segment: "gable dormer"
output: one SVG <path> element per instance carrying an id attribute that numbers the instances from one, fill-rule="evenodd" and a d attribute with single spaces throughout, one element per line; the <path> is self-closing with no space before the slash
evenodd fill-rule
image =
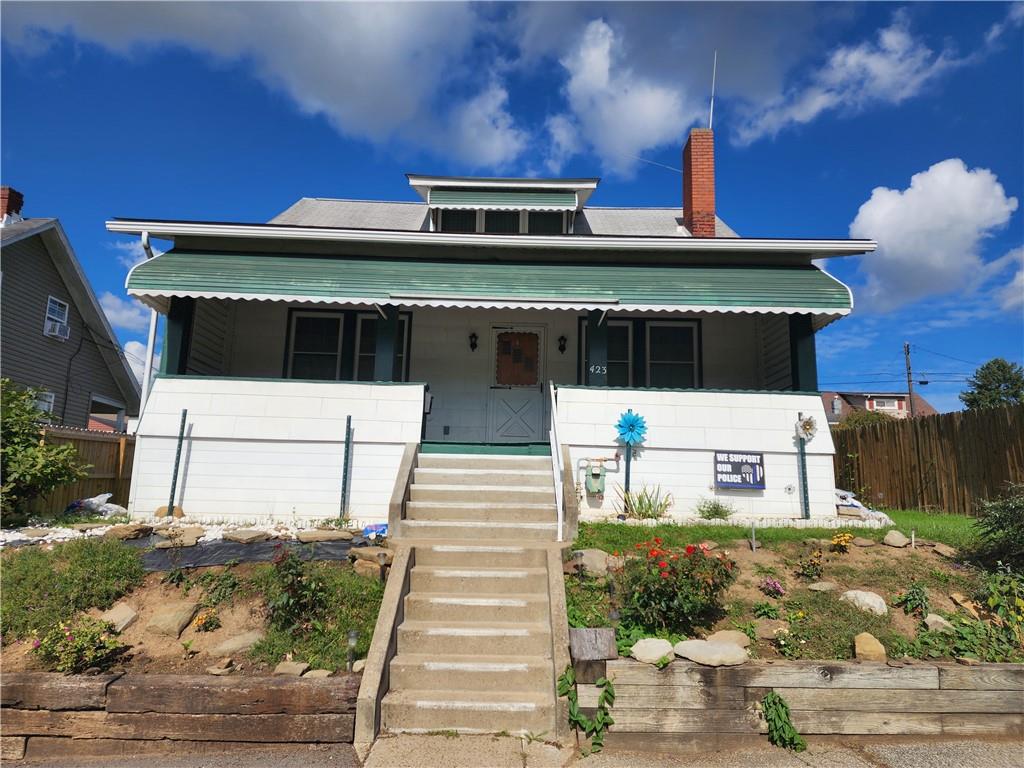
<path id="1" fill-rule="evenodd" d="M 441 177 L 406 174 L 410 184 L 429 206 L 430 231 L 457 233 L 554 235 L 571 234 L 574 230 L 575 218 L 599 183 L 597 178 L 579 179 Z"/>

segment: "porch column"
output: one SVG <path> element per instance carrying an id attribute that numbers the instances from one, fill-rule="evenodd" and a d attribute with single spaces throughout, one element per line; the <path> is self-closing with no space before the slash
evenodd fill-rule
<path id="1" fill-rule="evenodd" d="M 398 307 L 389 305 L 381 307 L 385 316 L 378 318 L 375 353 L 374 380 L 379 381 L 398 381 L 401 377 L 398 368 L 398 337 L 400 325 Z"/>
<path id="2" fill-rule="evenodd" d="M 188 297 L 173 297 L 170 301 L 170 306 L 166 315 L 165 334 L 161 363 L 161 372 L 167 374 L 185 374 L 187 370 L 187 364 L 190 349 L 195 305 L 195 299 Z"/>
<path id="3" fill-rule="evenodd" d="M 789 322 L 792 389 L 799 391 L 818 391 L 815 341 L 811 315 L 789 315 Z"/>
<path id="4" fill-rule="evenodd" d="M 587 318 L 587 369 L 584 373 L 584 381 L 588 386 L 603 387 L 607 386 L 608 379 L 607 374 L 607 322 L 601 323 L 602 311 L 591 310 Z"/>

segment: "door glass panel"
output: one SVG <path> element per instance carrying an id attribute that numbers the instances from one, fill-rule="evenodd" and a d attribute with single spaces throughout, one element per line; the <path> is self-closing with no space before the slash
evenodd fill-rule
<path id="1" fill-rule="evenodd" d="M 496 354 L 496 372 L 495 383 L 500 386 L 529 386 L 538 384 L 539 337 L 536 333 L 504 331 L 497 335 Z"/>

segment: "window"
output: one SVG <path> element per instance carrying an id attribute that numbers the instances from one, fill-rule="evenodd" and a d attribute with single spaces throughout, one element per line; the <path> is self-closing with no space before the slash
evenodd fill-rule
<path id="1" fill-rule="evenodd" d="M 376 342 L 380 316 L 367 314 L 357 316 L 355 380 L 360 381 L 375 381 Z M 403 381 L 407 380 L 406 371 L 406 352 L 408 345 L 409 324 L 407 315 L 400 315 L 399 320 L 399 333 L 397 342 L 398 346 L 397 354 L 398 380 Z"/>
<path id="2" fill-rule="evenodd" d="M 840 398 L 834 397 L 831 404 L 832 412 L 835 415 L 840 415 L 842 410 L 842 402 Z"/>
<path id="3" fill-rule="evenodd" d="M 48 414 L 52 414 L 55 406 L 55 394 L 47 391 L 39 391 L 36 396 L 35 405 L 38 410 Z"/>
<path id="4" fill-rule="evenodd" d="M 897 400 L 893 399 L 876 399 L 874 401 L 875 408 L 883 410 L 897 410 L 898 408 Z"/>
<path id="5" fill-rule="evenodd" d="M 298 379 L 339 380 L 340 374 L 343 316 L 339 314 L 314 312 L 293 313 L 290 343 L 289 377 Z"/>
<path id="6" fill-rule="evenodd" d="M 477 230 L 477 212 L 474 210 L 439 210 L 440 219 L 439 228 L 441 232 L 458 233 L 475 233 Z"/>
<path id="7" fill-rule="evenodd" d="M 633 367 L 633 325 L 631 321 L 625 320 L 608 320 L 607 325 L 607 353 L 608 357 L 607 384 L 614 387 L 629 387 L 633 385 L 632 371 Z M 587 326 L 583 324 L 581 335 L 581 344 L 584 373 L 588 366 L 586 339 Z"/>
<path id="8" fill-rule="evenodd" d="M 67 324 L 68 320 L 68 304 L 50 295 L 47 300 L 46 317 L 47 320 L 63 324 Z"/>
<path id="9" fill-rule="evenodd" d="M 658 388 L 691 388 L 697 386 L 696 341 L 696 324 L 688 322 L 648 322 L 646 330 L 647 372 L 647 386 Z"/>
<path id="10" fill-rule="evenodd" d="M 564 220 L 564 214 L 560 212 L 530 212 L 528 215 L 528 233 L 544 235 L 561 234 L 565 233 Z"/>
<path id="11" fill-rule="evenodd" d="M 520 230 L 520 213 L 517 211 L 485 211 L 484 233 L 501 234 L 518 234 Z"/>

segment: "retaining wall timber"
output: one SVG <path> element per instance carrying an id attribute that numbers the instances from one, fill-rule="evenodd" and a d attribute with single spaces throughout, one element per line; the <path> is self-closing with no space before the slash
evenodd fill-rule
<path id="1" fill-rule="evenodd" d="M 182 750 L 205 752 L 234 747 L 288 743 L 351 743 L 353 739 L 355 704 L 360 677 L 349 673 L 323 679 L 279 677 L 229 677 L 170 675 L 124 675 L 68 676 L 46 673 L 21 673 L 3 675 L 1 693 L 3 758 L 150 754 Z"/>
<path id="2" fill-rule="evenodd" d="M 763 742 L 767 727 L 760 713 L 760 700 L 773 689 L 788 702 L 795 729 L 807 736 L 1023 737 L 1024 733 L 1024 664 L 987 664 L 964 666 L 958 664 L 914 662 L 898 666 L 868 662 L 752 661 L 740 666 L 712 668 L 677 659 L 662 670 L 630 659 L 605 661 L 603 670 L 586 667 L 586 682 L 591 683 L 602 673 L 612 679 L 617 697 L 611 712 L 615 722 L 605 739 L 608 745 L 656 751 L 663 748 L 698 747 L 743 743 L 750 736 Z M 592 717 L 599 692 L 595 685 L 578 684 L 579 705 Z"/>

